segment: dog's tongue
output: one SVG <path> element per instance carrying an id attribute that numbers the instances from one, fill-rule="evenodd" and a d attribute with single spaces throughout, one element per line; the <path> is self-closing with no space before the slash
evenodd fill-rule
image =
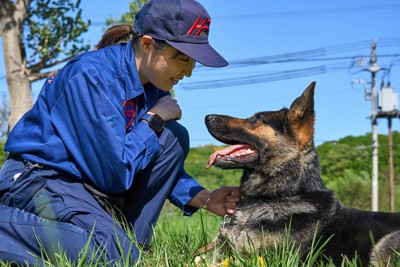
<path id="1" fill-rule="evenodd" d="M 235 153 L 235 152 L 244 151 L 250 149 L 254 149 L 254 147 L 250 145 L 244 144 L 240 144 L 236 145 L 233 145 L 228 147 L 224 149 L 218 150 L 211 154 L 206 168 L 210 168 L 213 164 L 215 160 L 218 156 L 224 156 Z"/>

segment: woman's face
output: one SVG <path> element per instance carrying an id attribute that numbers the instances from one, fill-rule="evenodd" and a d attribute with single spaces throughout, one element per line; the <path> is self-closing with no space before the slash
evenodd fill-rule
<path id="1" fill-rule="evenodd" d="M 195 66 L 195 61 L 186 55 L 180 52 L 172 46 L 159 50 L 155 49 L 153 44 L 149 49 L 139 69 L 139 73 L 143 84 L 150 82 L 155 86 L 161 90 L 168 91 L 181 80 L 185 77 L 190 77 Z"/>

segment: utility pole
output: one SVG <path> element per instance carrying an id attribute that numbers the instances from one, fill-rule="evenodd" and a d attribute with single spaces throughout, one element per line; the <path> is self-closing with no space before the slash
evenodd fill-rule
<path id="1" fill-rule="evenodd" d="M 393 213 L 395 209 L 394 204 L 394 171 L 393 156 L 392 145 L 393 147 L 392 128 L 392 118 L 388 116 L 388 126 L 389 134 L 388 138 L 389 154 L 389 202 L 390 211 Z"/>
<path id="2" fill-rule="evenodd" d="M 372 142 L 372 200 L 371 211 L 379 211 L 378 168 L 378 139 L 377 126 L 378 118 L 388 118 L 389 140 L 388 139 L 389 147 L 389 196 L 390 200 L 389 205 L 392 212 L 394 209 L 394 177 L 393 168 L 392 133 L 392 122 L 391 118 L 396 117 L 400 118 L 398 95 L 390 85 L 390 81 L 385 88 L 382 81 L 382 87 L 378 94 L 377 92 L 376 83 L 376 78 L 377 72 L 384 69 L 377 65 L 376 49 L 377 43 L 375 40 L 371 45 L 371 50 L 370 65 L 366 70 L 371 73 L 371 90 L 367 89 L 365 91 L 366 100 L 371 100 L 372 107 L 371 118 L 372 130 L 371 128 Z"/>
<path id="3" fill-rule="evenodd" d="M 371 98 L 372 104 L 372 108 L 371 119 L 372 127 L 371 131 L 372 135 L 372 207 L 372 211 L 378 211 L 379 207 L 378 194 L 378 145 L 377 122 L 377 104 L 376 81 L 376 73 L 381 69 L 376 63 L 377 60 L 376 55 L 376 41 L 374 41 L 371 46 L 371 54 L 370 65 L 368 69 L 372 76 L 371 86 L 372 92 Z"/>
<path id="4" fill-rule="evenodd" d="M 388 171 L 389 181 L 389 203 L 390 211 L 394 211 L 394 170 L 393 151 L 392 122 L 392 118 L 398 117 L 400 116 L 399 109 L 399 101 L 398 94 L 394 90 L 394 88 L 390 86 L 390 82 L 388 82 L 387 86 L 382 85 L 382 87 L 378 94 L 378 107 L 377 118 L 388 118 L 388 132 L 389 130 L 388 139 L 388 157 L 389 155 L 388 163 L 389 173 Z"/>

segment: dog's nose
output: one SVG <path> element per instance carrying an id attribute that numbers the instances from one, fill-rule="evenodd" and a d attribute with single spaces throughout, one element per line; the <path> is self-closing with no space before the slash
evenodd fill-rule
<path id="1" fill-rule="evenodd" d="M 205 122 L 209 122 L 213 120 L 215 117 L 215 115 L 211 114 L 207 115 L 206 114 L 205 121 Z"/>

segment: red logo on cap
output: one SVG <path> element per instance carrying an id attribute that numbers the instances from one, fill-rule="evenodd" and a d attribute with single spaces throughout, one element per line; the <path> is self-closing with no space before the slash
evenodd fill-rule
<path id="1" fill-rule="evenodd" d="M 212 19 L 207 18 L 203 19 L 203 20 L 200 24 L 201 18 L 197 18 L 196 20 L 191 27 L 187 32 L 186 34 L 190 35 L 197 29 L 195 36 L 199 36 L 203 30 L 208 32 L 211 20 Z"/>

